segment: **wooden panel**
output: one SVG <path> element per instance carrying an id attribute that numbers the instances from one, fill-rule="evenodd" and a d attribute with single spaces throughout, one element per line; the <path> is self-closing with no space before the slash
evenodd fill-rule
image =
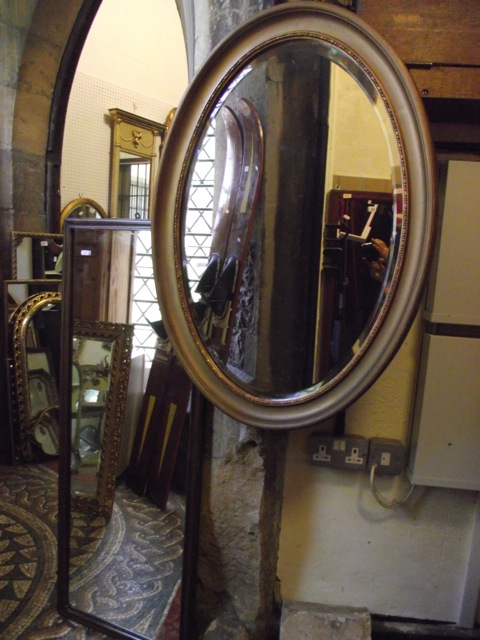
<path id="1" fill-rule="evenodd" d="M 480 67 L 476 68 L 440 67 L 433 67 L 429 69 L 411 69 L 410 73 L 422 97 L 441 98 L 480 99 Z"/>
<path id="2" fill-rule="evenodd" d="M 404 0 L 361 0 L 360 15 L 390 43 L 405 62 L 435 62 L 439 63 L 480 65 L 480 2 L 475 0 Z"/>

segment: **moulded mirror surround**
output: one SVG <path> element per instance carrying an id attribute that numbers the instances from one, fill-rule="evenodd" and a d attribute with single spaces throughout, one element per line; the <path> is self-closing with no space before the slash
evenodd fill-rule
<path id="1" fill-rule="evenodd" d="M 172 342 L 190 377 L 208 399 L 233 418 L 255 426 L 271 428 L 286 428 L 306 426 L 328 418 L 352 402 L 372 384 L 394 356 L 416 312 L 429 264 L 435 221 L 435 193 L 434 162 L 428 127 L 419 95 L 404 65 L 386 42 L 357 16 L 344 9 L 322 3 L 292 3 L 269 9 L 241 27 L 218 46 L 194 79 L 176 113 L 163 153 L 153 227 L 156 276 L 163 317 Z M 192 166 L 208 124 L 234 86 L 240 98 L 242 83 L 262 59 L 295 43 L 318 48 L 329 65 L 336 64 L 362 85 L 373 104 L 378 103 L 390 150 L 392 178 L 392 195 L 402 216 L 388 278 L 383 283 L 376 310 L 358 341 L 351 345 L 352 355 L 322 378 L 282 394 L 271 388 L 265 394 L 259 386 L 247 384 L 211 349 L 195 315 L 194 303 L 185 267 L 184 239 L 186 202 L 191 185 Z M 268 110 L 261 117 L 267 145 L 271 127 Z M 295 94 L 279 84 L 279 90 L 290 96 Z M 259 112 L 264 104 L 256 104 Z M 258 351 L 268 348 L 260 344 Z M 291 121 L 292 129 L 299 123 Z"/>
<path id="2" fill-rule="evenodd" d="M 101 218 L 107 218 L 108 214 L 101 205 L 94 200 L 90 198 L 79 197 L 68 203 L 61 212 L 60 221 L 60 229 L 63 229 L 64 221 L 69 217 L 82 219 Z"/>
<path id="3" fill-rule="evenodd" d="M 134 325 L 105 322 L 89 322 L 75 321 L 73 327 L 72 372 L 80 372 L 79 391 L 72 385 L 72 409 L 74 393 L 79 395 L 72 418 L 72 503 L 78 511 L 110 517 L 113 506 L 122 431 L 124 421 Z"/>
<path id="4" fill-rule="evenodd" d="M 11 270 L 13 279 L 36 278 L 34 279 L 45 278 L 47 273 L 55 270 L 57 257 L 61 254 L 62 250 L 63 236 L 59 234 L 38 233 L 14 231 L 12 233 L 12 259 Z"/>
<path id="5" fill-rule="evenodd" d="M 111 217 L 142 219 L 150 218 L 153 207 L 153 200 L 150 194 L 154 191 L 161 145 L 166 133 L 170 119 L 170 113 L 165 124 L 158 123 L 117 108 L 111 108 L 109 112 L 112 122 L 111 164 L 110 173 L 111 179 L 109 205 Z M 135 165 L 145 181 L 143 185 L 145 192 L 143 196 L 137 195 L 132 202 L 130 182 L 130 165 Z M 141 206 L 133 212 L 132 205 L 137 199 Z"/>
<path id="6" fill-rule="evenodd" d="M 38 433 L 35 429 L 42 426 L 51 429 L 54 445 L 53 456 L 58 452 L 58 407 L 57 382 L 53 373 L 53 367 L 47 365 L 41 368 L 33 365 L 29 362 L 29 356 L 32 352 L 28 345 L 28 334 L 33 318 L 42 310 L 54 307 L 58 309 L 62 297 L 60 292 L 47 291 L 32 295 L 16 308 L 9 319 L 10 331 L 10 354 L 12 365 L 11 369 L 12 381 L 15 391 L 15 409 L 18 425 L 18 452 L 25 461 L 32 461 L 38 458 L 39 451 L 43 448 L 37 438 Z M 43 384 L 42 398 L 35 398 L 31 385 L 34 371 L 42 375 L 38 379 Z"/>

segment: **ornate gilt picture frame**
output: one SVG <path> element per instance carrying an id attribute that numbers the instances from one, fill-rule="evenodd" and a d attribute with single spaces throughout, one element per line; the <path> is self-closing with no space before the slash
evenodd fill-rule
<path id="1" fill-rule="evenodd" d="M 85 381 L 80 380 L 80 392 L 76 389 L 78 400 L 76 412 L 72 412 L 72 474 L 71 480 L 72 502 L 73 509 L 89 514 L 110 517 L 112 511 L 121 444 L 130 366 L 133 331 L 133 325 L 98 321 L 73 321 L 73 338 L 75 346 L 65 357 L 70 367 L 74 367 L 81 372 L 87 369 L 85 362 L 81 365 L 79 353 L 84 346 L 93 346 L 98 355 L 99 363 L 92 361 L 90 368 L 103 366 L 103 370 L 95 376 L 95 381 L 108 379 L 108 385 L 102 392 L 103 402 L 92 403 L 91 398 L 82 387 Z M 92 451 L 78 451 L 74 443 L 79 442 L 81 435 L 77 430 L 88 429 L 93 433 L 88 434 L 92 442 Z M 87 467 L 93 470 L 90 479 L 90 488 L 84 490 L 77 480 L 79 470 L 85 477 Z M 93 446 L 93 438 L 98 444 L 98 451 Z M 80 467 L 74 464 L 75 457 Z M 86 461 L 83 471 L 80 466 Z"/>

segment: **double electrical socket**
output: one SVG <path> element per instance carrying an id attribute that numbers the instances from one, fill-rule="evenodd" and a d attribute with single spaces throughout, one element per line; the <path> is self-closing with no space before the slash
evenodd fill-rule
<path id="1" fill-rule="evenodd" d="M 367 465 L 368 449 L 368 440 L 363 437 L 350 436 L 346 437 L 326 436 L 318 434 L 312 434 L 310 440 L 310 451 L 311 463 L 323 466 L 328 466 L 338 468 L 365 469 Z"/>
<path id="2" fill-rule="evenodd" d="M 402 442 L 397 440 L 382 438 L 373 438 L 369 440 L 361 436 L 328 436 L 314 432 L 310 438 L 310 462 L 315 465 L 335 468 L 357 470 L 371 469 L 374 464 L 376 465 L 376 473 L 380 474 L 399 475 L 405 466 L 405 450 Z"/>

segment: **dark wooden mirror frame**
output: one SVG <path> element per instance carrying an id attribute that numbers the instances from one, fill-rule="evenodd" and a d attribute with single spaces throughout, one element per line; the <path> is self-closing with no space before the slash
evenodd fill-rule
<path id="1" fill-rule="evenodd" d="M 202 469 L 198 461 L 202 459 L 204 429 L 209 417 L 210 407 L 201 394 L 194 388 L 191 403 L 191 427 L 189 431 L 187 459 L 186 497 L 183 561 L 181 581 L 181 604 L 179 640 L 190 640 L 196 636 L 192 627 L 194 606 L 202 473 Z M 67 619 L 114 638 L 130 640 L 151 640 L 143 635 L 72 606 L 69 599 L 70 575 L 71 493 L 71 430 L 61 426 L 60 431 L 58 534 L 58 560 L 57 605 L 59 613 Z M 64 290 L 62 311 L 61 352 L 66 353 L 71 352 L 74 322 L 70 294 L 74 274 L 72 261 L 67 257 L 73 255 L 73 238 L 70 230 L 76 228 L 135 229 L 139 230 L 149 228 L 151 222 L 114 219 L 81 220 L 69 218 L 64 221 L 65 258 L 63 276 Z M 62 358 L 60 373 L 60 425 L 69 425 L 71 414 L 70 394 L 72 371 L 66 359 Z"/>
<path id="2" fill-rule="evenodd" d="M 194 79 L 177 111 L 167 138 L 161 162 L 156 211 L 153 221 L 154 257 L 162 313 L 170 338 L 179 357 L 194 383 L 211 402 L 235 419 L 253 426 L 276 429 L 308 426 L 331 417 L 353 402 L 372 385 L 394 356 L 414 319 L 421 297 L 430 261 L 435 227 L 435 164 L 429 129 L 419 94 L 400 58 L 378 34 L 356 15 L 342 8 L 325 3 L 299 3 L 295 2 L 269 9 L 243 25 L 218 46 Z M 265 398 L 246 391 L 222 369 L 205 346 L 194 321 L 184 270 L 182 243 L 182 217 L 190 165 L 204 128 L 218 101 L 239 72 L 257 55 L 276 43 L 297 38 L 317 38 L 339 49 L 370 78 L 391 117 L 401 160 L 403 191 L 404 231 L 389 293 L 379 312 L 375 323 L 360 350 L 343 369 L 326 384 L 285 399 Z"/>
<path id="3" fill-rule="evenodd" d="M 56 234 L 13 231 L 12 234 L 12 254 L 11 275 L 12 279 L 17 279 L 18 263 L 17 249 L 25 239 L 36 240 L 42 243 L 54 245 L 58 253 L 62 251 L 62 246 L 63 238 L 62 234 Z M 33 271 L 36 271 L 32 255 L 32 263 Z M 39 279 L 39 276 L 31 274 L 31 278 Z M 41 278 L 45 278 L 45 274 L 43 271 Z"/>

